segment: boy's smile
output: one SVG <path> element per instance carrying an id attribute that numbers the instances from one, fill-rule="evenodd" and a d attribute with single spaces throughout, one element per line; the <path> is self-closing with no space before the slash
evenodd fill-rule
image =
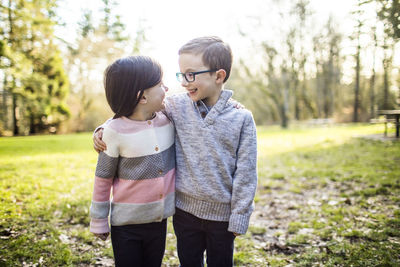
<path id="1" fill-rule="evenodd" d="M 181 84 L 184 88 L 185 87 L 191 99 L 196 102 L 202 99 L 207 106 L 213 106 L 217 101 L 221 92 L 222 87 L 222 83 L 218 82 L 216 72 L 212 71 L 196 74 L 193 82 L 189 82 L 183 77 Z M 202 59 L 202 54 L 182 53 L 184 54 L 179 55 L 179 65 L 181 73 L 198 72 L 205 71 L 209 70 L 209 67 L 205 66 Z"/>

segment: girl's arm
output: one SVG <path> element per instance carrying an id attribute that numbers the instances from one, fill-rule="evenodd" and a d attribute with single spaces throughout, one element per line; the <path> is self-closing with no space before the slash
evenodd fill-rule
<path id="1" fill-rule="evenodd" d="M 110 194 L 114 178 L 116 174 L 118 165 L 118 158 L 119 154 L 117 133 L 108 127 L 104 129 L 103 139 L 108 147 L 106 151 L 99 153 L 95 176 L 93 195 L 90 211 L 91 222 L 90 223 L 90 231 L 103 239 L 105 234 L 107 239 L 107 234 L 110 230 L 108 222 L 108 218 L 110 210 Z"/>

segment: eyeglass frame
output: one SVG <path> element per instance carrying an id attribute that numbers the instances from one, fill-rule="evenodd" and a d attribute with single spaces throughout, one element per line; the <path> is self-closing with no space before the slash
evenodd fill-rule
<path id="1" fill-rule="evenodd" d="M 176 77 L 179 83 L 183 81 L 183 77 L 182 79 L 178 78 L 183 76 L 187 82 L 190 83 L 195 81 L 195 78 L 197 74 L 207 73 L 210 72 L 215 72 L 219 70 L 217 69 L 210 69 L 212 70 L 208 70 L 193 72 L 188 72 L 184 73 L 178 72 L 176 73 Z M 191 81 L 189 81 L 186 75 L 189 74 L 193 75 L 193 80 Z M 179 75 L 183 75 L 181 76 Z"/>

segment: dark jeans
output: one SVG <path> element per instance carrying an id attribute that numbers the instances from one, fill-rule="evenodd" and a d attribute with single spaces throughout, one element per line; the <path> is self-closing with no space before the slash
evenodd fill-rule
<path id="1" fill-rule="evenodd" d="M 206 251 L 208 267 L 216 267 L 233 266 L 233 261 L 234 241 L 235 237 L 233 233 L 227 231 L 228 227 L 228 222 L 224 222 L 212 221 L 201 219 L 180 209 L 176 208 L 176 212 L 173 218 L 173 224 L 177 240 L 177 249 L 181 267 L 200 267 L 204 266 L 204 251 Z"/>
<path id="2" fill-rule="evenodd" d="M 167 223 L 166 225 L 166 219 L 161 222 L 156 222 L 152 223 L 118 226 L 111 226 L 111 237 L 116 267 L 134 266 L 153 267 L 160 267 L 161 265 L 165 249 L 166 233 Z"/>

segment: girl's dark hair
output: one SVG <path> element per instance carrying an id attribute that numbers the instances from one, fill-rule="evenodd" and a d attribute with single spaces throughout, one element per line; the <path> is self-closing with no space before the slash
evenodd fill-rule
<path id="1" fill-rule="evenodd" d="M 105 92 L 108 103 L 115 114 L 114 119 L 123 116 L 130 116 L 133 112 L 143 94 L 144 90 L 151 88 L 161 82 L 163 73 L 160 64 L 151 58 L 144 56 L 131 56 L 116 60 L 116 61 L 107 67 L 104 73 L 104 82 Z"/>

